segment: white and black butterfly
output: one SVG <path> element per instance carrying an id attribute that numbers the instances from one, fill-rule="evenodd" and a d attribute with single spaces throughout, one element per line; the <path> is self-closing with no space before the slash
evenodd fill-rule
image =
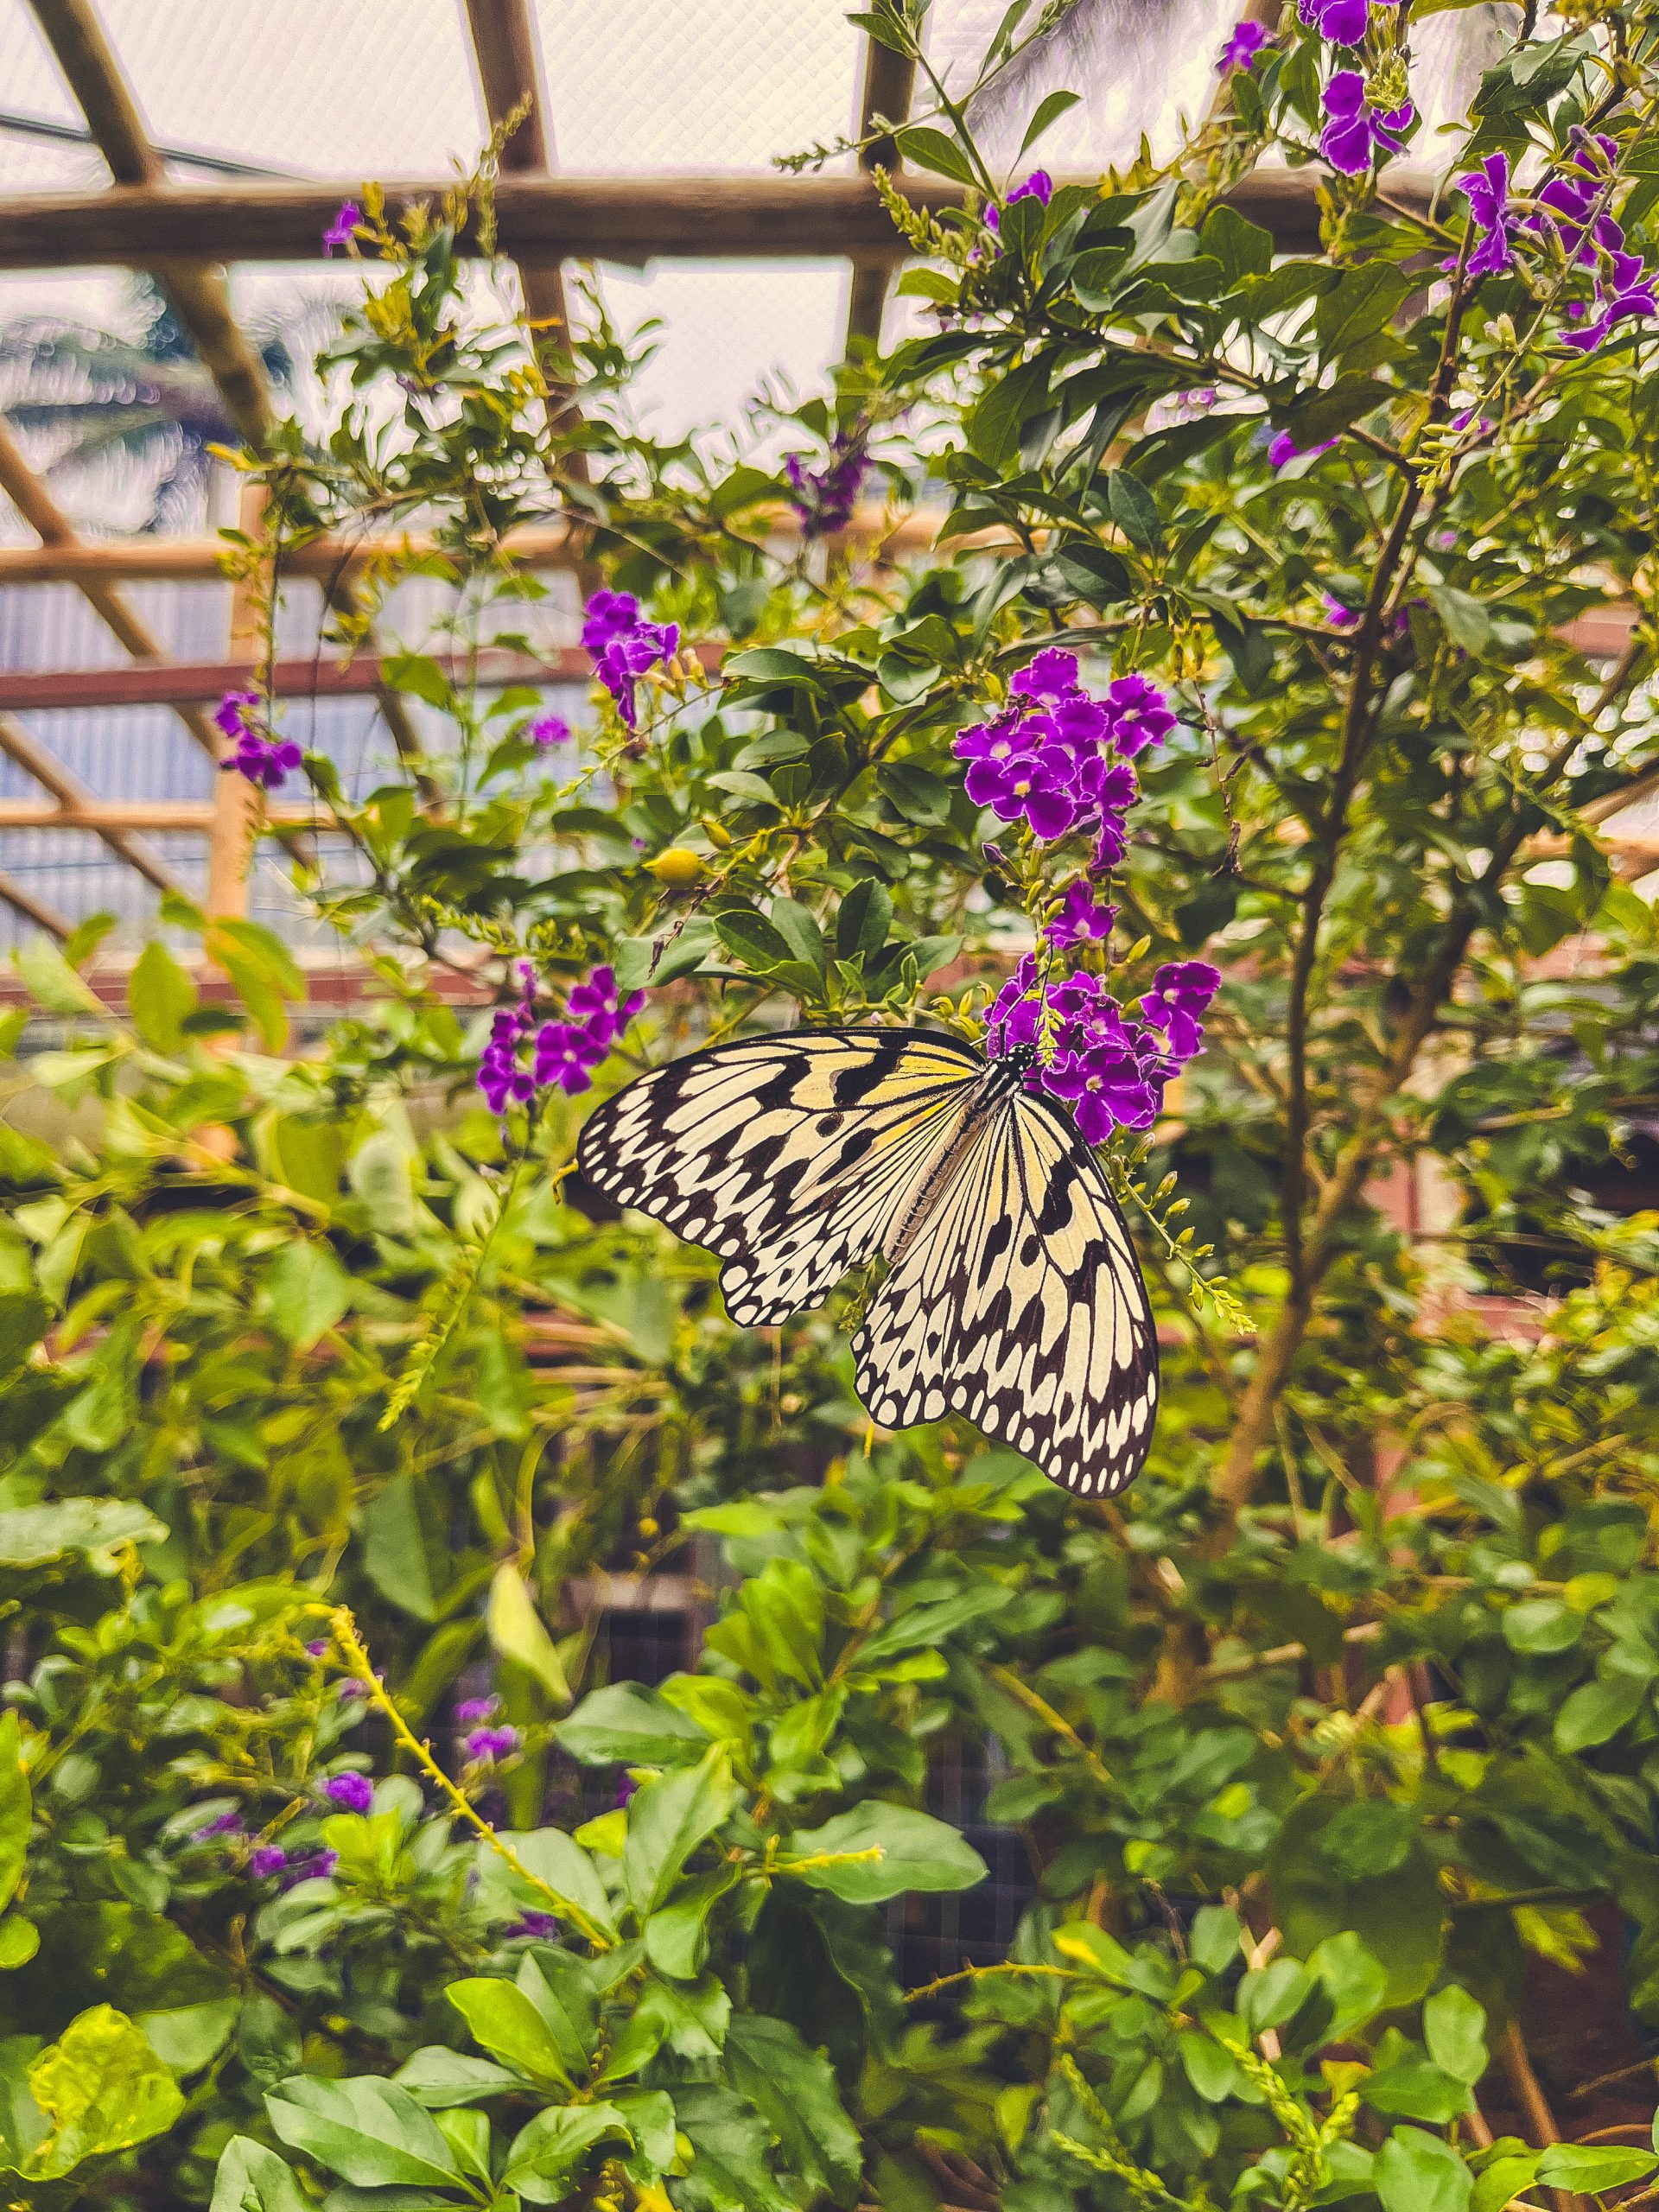
<path id="1" fill-rule="evenodd" d="M 1148 1452 L 1158 1392 L 1157 1342 L 1142 1277 L 1121 1215 L 1098 1163 L 1065 1116 L 1021 1083 L 1029 1052 L 993 1062 L 946 1035 L 894 1028 L 805 1029 L 739 1040 L 690 1055 L 639 1078 L 595 1111 L 579 1141 L 578 1171 L 608 1198 L 651 1215 L 721 1257 L 721 1287 L 730 1319 L 743 1326 L 774 1324 L 822 1302 L 850 1268 L 881 1255 L 888 1264 L 854 1340 L 859 1395 L 877 1423 L 894 1428 L 960 1412 L 1077 1494 L 1109 1496 L 1131 1482 Z"/>

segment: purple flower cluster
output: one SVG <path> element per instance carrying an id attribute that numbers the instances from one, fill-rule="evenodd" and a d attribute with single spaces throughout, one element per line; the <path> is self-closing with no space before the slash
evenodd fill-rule
<path id="1" fill-rule="evenodd" d="M 476 1764 L 493 1764 L 518 1750 L 519 1740 L 518 1731 L 511 1726 L 480 1727 L 463 1738 L 461 1748 L 468 1761 Z"/>
<path id="2" fill-rule="evenodd" d="M 194 1832 L 189 1840 L 199 1843 L 223 1839 L 232 1857 L 240 1858 L 244 1872 L 254 1881 L 278 1878 L 284 1891 L 306 1879 L 324 1877 L 333 1872 L 339 1857 L 334 1850 L 318 1850 L 292 1859 L 283 1847 L 274 1844 L 251 1844 L 240 1811 L 232 1810 L 220 1815 Z"/>
<path id="3" fill-rule="evenodd" d="M 1299 0 L 1299 16 L 1303 24 L 1329 42 L 1344 46 L 1358 46 L 1366 38 L 1370 0 Z M 1385 0 L 1385 4 L 1395 4 L 1397 0 Z"/>
<path id="4" fill-rule="evenodd" d="M 1577 132 L 1570 167 L 1576 174 L 1553 177 L 1538 195 L 1541 208 L 1550 211 L 1527 219 L 1534 227 L 1553 229 L 1572 261 L 1595 270 L 1593 299 L 1573 306 L 1584 327 L 1562 337 L 1570 350 L 1588 353 L 1600 346 L 1618 321 L 1630 317 L 1650 318 L 1659 312 L 1655 274 L 1648 270 L 1640 254 L 1628 251 L 1623 226 L 1600 207 L 1619 158 L 1618 143 L 1604 134 L 1590 134 Z"/>
<path id="5" fill-rule="evenodd" d="M 678 649 L 679 626 L 642 620 L 638 601 L 632 594 L 601 589 L 586 603 L 581 643 L 594 658 L 595 677 L 615 702 L 620 717 L 630 732 L 637 728 L 636 681 L 658 662 L 668 663 Z"/>
<path id="6" fill-rule="evenodd" d="M 529 724 L 526 734 L 531 741 L 538 747 L 543 749 L 571 742 L 573 734 L 570 725 L 563 717 L 555 715 L 547 715 L 537 718 Z"/>
<path id="7" fill-rule="evenodd" d="M 299 768 L 302 758 L 300 747 L 291 741 L 276 741 L 253 727 L 248 717 L 259 707 L 259 695 L 252 691 L 233 691 L 224 696 L 212 719 L 234 749 L 221 758 L 221 771 L 238 772 L 251 783 L 270 791 L 281 788 L 288 774 Z"/>
<path id="8" fill-rule="evenodd" d="M 372 1803 L 372 1786 L 368 1777 L 359 1772 L 345 1772 L 329 1777 L 323 1784 L 322 1794 L 332 1803 L 350 1813 L 365 1815 L 371 1810 Z"/>
<path id="9" fill-rule="evenodd" d="M 1416 113 L 1410 100 L 1386 111 L 1375 108 L 1368 100 L 1364 77 L 1357 70 L 1335 71 L 1325 88 L 1322 100 L 1327 119 L 1319 140 L 1319 151 L 1333 169 L 1348 175 L 1363 175 L 1379 156 L 1402 151 L 1401 134 L 1413 124 Z"/>
<path id="10" fill-rule="evenodd" d="M 1236 69 L 1250 70 L 1255 57 L 1269 41 L 1268 33 L 1262 23 L 1246 18 L 1236 25 L 1223 49 L 1217 71 L 1224 76 Z"/>
<path id="11" fill-rule="evenodd" d="M 868 467 L 867 431 L 861 428 L 849 432 L 837 431 L 830 442 L 828 458 L 817 469 L 809 467 L 807 455 L 791 454 L 785 457 L 783 468 L 791 488 L 789 499 L 800 520 L 804 537 L 810 541 L 844 530 L 851 519 Z"/>
<path id="12" fill-rule="evenodd" d="M 1114 1126 L 1144 1130 L 1155 1121 L 1167 1083 L 1201 1048 L 1203 1015 L 1220 983 L 1219 971 L 1205 962 L 1167 963 L 1156 972 L 1153 987 L 1140 1001 L 1138 1015 L 1128 1014 L 1098 976 L 1081 971 L 1057 983 L 1039 984 L 1035 956 L 1026 955 L 986 1014 L 987 1051 L 994 1059 L 1020 1053 L 1029 1057 L 1027 1084 L 1068 1103 L 1084 1141 L 1099 1143 Z"/>
<path id="13" fill-rule="evenodd" d="M 591 1087 L 592 1073 L 645 1001 L 643 991 L 622 996 L 611 966 L 598 966 L 567 995 L 565 1018 L 537 1025 L 534 1008 L 537 984 L 533 968 L 520 963 L 521 992 L 516 1005 L 499 1010 L 493 1018 L 491 1039 L 481 1058 L 477 1081 L 493 1113 L 504 1114 L 511 1103 L 528 1102 L 538 1090 L 555 1085 L 571 1096 Z M 529 1068 L 522 1065 L 521 1050 L 533 1031 L 533 1054 Z"/>
<path id="14" fill-rule="evenodd" d="M 1162 692 L 1138 674 L 1116 678 L 1097 699 L 1079 686 L 1077 655 L 1052 647 L 1042 652 L 1012 681 L 1009 705 L 992 721 L 962 730 L 953 749 L 968 764 L 965 787 L 976 805 L 991 808 L 1003 822 L 1025 821 L 1038 839 L 1049 842 L 1086 827 L 1096 836 L 1096 870 L 1110 868 L 1125 850 L 1124 817 L 1138 794 L 1137 780 L 1126 762 L 1165 738 L 1176 721 Z"/>
<path id="15" fill-rule="evenodd" d="M 490 1720 L 499 1708 L 500 1700 L 498 1695 L 493 1694 L 458 1701 L 453 1710 L 453 1719 L 459 1726 Z"/>
<path id="16" fill-rule="evenodd" d="M 560 1924 L 556 1916 L 544 1911 L 531 1909 L 524 1910 L 517 1921 L 504 1930 L 504 1940 L 553 1940 L 558 1936 Z"/>

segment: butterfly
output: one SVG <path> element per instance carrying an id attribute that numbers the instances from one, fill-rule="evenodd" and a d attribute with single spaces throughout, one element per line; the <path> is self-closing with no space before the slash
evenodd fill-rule
<path id="1" fill-rule="evenodd" d="M 853 1339 L 858 1394 L 874 1422 L 892 1429 L 959 1412 L 1074 1493 L 1098 1497 L 1120 1492 L 1137 1474 L 1149 1446 L 1158 1394 L 1157 1342 L 1143 1280 L 1124 1223 L 1099 1163 L 1060 1109 L 1024 1088 L 1033 1047 L 994 1061 L 944 1033 L 894 1028 L 798 1029 L 729 1042 L 681 1058 L 638 1078 L 601 1106 L 584 1127 L 576 1154 L 579 1173 L 612 1200 L 649 1215 L 721 1258 L 721 1287 L 730 1319 L 744 1327 L 775 1324 L 822 1302 L 850 1268 L 880 1256 L 887 1265 Z"/>

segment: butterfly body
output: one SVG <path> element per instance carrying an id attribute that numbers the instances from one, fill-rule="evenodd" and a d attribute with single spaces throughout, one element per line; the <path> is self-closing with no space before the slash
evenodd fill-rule
<path id="1" fill-rule="evenodd" d="M 927 1031 L 854 1028 L 792 1031 L 717 1046 L 649 1072 L 601 1106 L 582 1131 L 577 1166 L 594 1186 L 717 1253 L 727 1311 L 740 1325 L 772 1325 L 822 1301 L 852 1268 L 880 1257 L 887 1266 L 853 1342 L 860 1394 L 875 1421 L 893 1428 L 960 1411 L 1082 1495 L 1111 1494 L 1134 1478 L 1148 1446 L 1157 1395 L 1156 1340 L 1135 1253 L 1099 1165 L 1065 1116 L 1024 1085 L 1031 1050 L 989 1063 L 958 1040 Z"/>

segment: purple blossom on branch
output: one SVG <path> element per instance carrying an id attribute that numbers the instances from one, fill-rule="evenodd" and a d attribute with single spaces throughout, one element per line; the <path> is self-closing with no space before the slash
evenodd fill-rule
<path id="1" fill-rule="evenodd" d="M 636 681 L 657 664 L 671 660 L 680 644 L 678 625 L 650 623 L 640 617 L 638 600 L 632 594 L 601 589 L 586 603 L 581 643 L 594 658 L 595 677 L 614 700 L 620 717 L 631 732 L 637 728 Z"/>
<path id="2" fill-rule="evenodd" d="M 323 1796 L 333 1803 L 351 1813 L 363 1815 L 370 1811 L 372 1802 L 372 1786 L 368 1777 L 358 1772 L 346 1772 L 329 1777 L 323 1784 Z"/>
<path id="3" fill-rule="evenodd" d="M 1100 1142 L 1115 1126 L 1144 1130 L 1155 1121 L 1167 1082 L 1198 1050 L 1203 1033 L 1198 1017 L 1208 1007 L 1220 975 L 1204 963 L 1169 963 L 1158 970 L 1138 1020 L 1128 1016 L 1100 977 L 1084 971 L 1039 988 L 1035 958 L 1027 954 L 986 1014 L 988 1053 L 995 1059 L 1023 1049 L 1033 1056 L 1026 1077 L 1027 1086 L 1067 1102 L 1085 1142 Z"/>
<path id="4" fill-rule="evenodd" d="M 281 788 L 288 774 L 299 768 L 302 757 L 300 747 L 292 741 L 276 740 L 253 726 L 249 717 L 260 707 L 259 694 L 250 690 L 226 692 L 212 719 L 233 747 L 220 760 L 221 772 L 239 773 L 248 781 L 269 791 Z"/>
<path id="5" fill-rule="evenodd" d="M 204 1841 L 224 1836 L 241 1834 L 245 1828 L 240 1809 L 232 1809 L 220 1815 L 192 1833 L 192 1841 Z"/>
<path id="6" fill-rule="evenodd" d="M 990 721 L 963 729 L 955 742 L 954 752 L 968 764 L 964 786 L 976 804 L 991 809 L 1004 822 L 1024 821 L 1039 841 L 1052 842 L 1077 829 L 1096 836 L 1096 871 L 1113 865 L 1125 849 L 1124 817 L 1139 791 L 1128 760 L 1165 739 L 1176 720 L 1162 692 L 1139 674 L 1116 678 L 1098 698 L 1081 689 L 1077 654 L 1055 646 L 1040 652 L 1011 679 L 1009 705 Z"/>
<path id="7" fill-rule="evenodd" d="M 1166 1036 L 1170 1055 L 1183 1064 L 1196 1056 L 1201 1048 L 1204 1032 L 1199 1017 L 1206 1011 L 1222 981 L 1220 971 L 1210 963 L 1196 960 L 1163 964 L 1155 973 L 1152 990 L 1143 995 L 1140 1002 L 1142 1019 Z"/>
<path id="8" fill-rule="evenodd" d="M 325 255 L 331 257 L 336 249 L 347 247 L 352 241 L 355 229 L 362 219 L 361 211 L 355 203 L 348 200 L 341 205 L 329 227 L 324 231 L 322 240 Z"/>
<path id="9" fill-rule="evenodd" d="M 1364 41 L 1369 20 L 1369 0 L 1299 0 L 1298 14 L 1302 23 L 1331 43 L 1346 46 L 1357 46 Z"/>
<path id="10" fill-rule="evenodd" d="M 849 432 L 837 430 L 830 441 L 828 458 L 816 468 L 809 467 L 806 454 L 789 454 L 783 463 L 790 489 L 789 499 L 801 523 L 803 536 L 810 541 L 844 530 L 851 520 L 868 468 L 867 429 L 860 428 Z"/>
<path id="11" fill-rule="evenodd" d="M 1274 436 L 1268 445 L 1267 456 L 1270 467 L 1277 472 L 1296 459 L 1313 459 L 1331 449 L 1340 442 L 1336 439 L 1329 439 L 1306 449 L 1299 448 L 1292 433 L 1286 429 Z"/>
<path id="12" fill-rule="evenodd" d="M 1488 156 L 1478 168 L 1456 179 L 1454 187 L 1468 200 L 1471 220 L 1480 237 L 1467 262 L 1466 273 L 1470 277 L 1500 274 L 1513 265 L 1511 232 L 1516 219 L 1509 210 L 1510 164 L 1508 156 L 1501 150 Z M 1448 265 L 1455 270 L 1455 259 Z"/>
<path id="13" fill-rule="evenodd" d="M 995 202 L 985 209 L 982 219 L 986 227 L 993 232 L 999 232 L 1001 210 L 1027 198 L 1036 199 L 1045 207 L 1050 204 L 1053 190 L 1052 180 L 1047 172 L 1039 168 L 1033 171 L 1023 181 L 1010 191 L 1000 207 Z"/>
<path id="14" fill-rule="evenodd" d="M 1409 100 L 1387 111 L 1376 109 L 1368 102 L 1364 79 L 1358 71 L 1344 70 L 1334 73 L 1325 88 L 1322 103 L 1328 119 L 1319 140 L 1321 155 L 1336 171 L 1351 176 L 1363 174 L 1377 157 L 1402 151 L 1401 134 L 1414 122 L 1415 111 Z"/>
<path id="15" fill-rule="evenodd" d="M 526 734 L 531 742 L 543 749 L 571 742 L 573 734 L 570 725 L 563 717 L 555 715 L 547 715 L 537 718 L 529 724 Z"/>
<path id="16" fill-rule="evenodd" d="M 461 1748 L 468 1761 L 477 1764 L 492 1764 L 508 1756 L 518 1749 L 519 1741 L 518 1731 L 511 1726 L 478 1728 L 464 1738 Z"/>
<path id="17" fill-rule="evenodd" d="M 453 1710 L 453 1719 L 457 1724 L 465 1725 L 490 1719 L 499 1708 L 500 1698 L 493 1694 L 483 1697 L 463 1700 L 457 1702 Z"/>
<path id="18" fill-rule="evenodd" d="M 1098 899 L 1086 877 L 1074 880 L 1065 893 L 1059 911 L 1047 925 L 1043 933 L 1049 944 L 1060 948 L 1107 938 L 1117 917 L 1118 908 Z"/>
<path id="19" fill-rule="evenodd" d="M 504 1940 L 554 1940 L 559 1933 L 560 1923 L 556 1916 L 544 1911 L 531 1909 L 524 1911 L 517 1921 L 504 1930 Z"/>
<path id="20" fill-rule="evenodd" d="M 1217 73 L 1224 76 L 1236 69 L 1250 70 L 1255 58 L 1269 41 L 1268 30 L 1262 23 L 1245 17 L 1236 25 L 1224 48 L 1217 67 Z"/>
<path id="21" fill-rule="evenodd" d="M 287 1853 L 283 1847 L 274 1845 L 257 1846 L 250 1853 L 247 1862 L 247 1872 L 254 1879 L 263 1879 L 282 1872 L 288 1864 Z"/>

